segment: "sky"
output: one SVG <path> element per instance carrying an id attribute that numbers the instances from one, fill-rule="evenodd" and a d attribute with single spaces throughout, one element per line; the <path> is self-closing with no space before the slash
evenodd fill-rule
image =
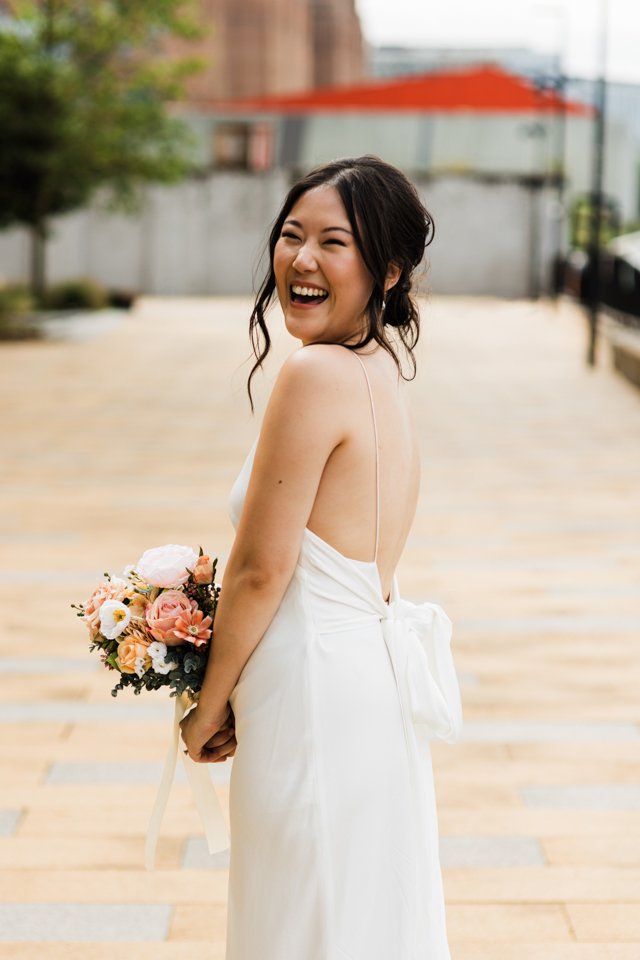
<path id="1" fill-rule="evenodd" d="M 571 76 L 596 76 L 600 57 L 602 12 L 606 9 L 607 33 L 607 78 L 614 80 L 640 83 L 640 0 L 355 0 L 367 41 L 375 45 L 438 46 L 470 47 L 481 46 L 529 47 L 535 50 L 560 56 L 564 72 Z"/>

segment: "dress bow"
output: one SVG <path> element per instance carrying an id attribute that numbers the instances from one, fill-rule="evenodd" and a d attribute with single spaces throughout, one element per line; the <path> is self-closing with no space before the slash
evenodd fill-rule
<path id="1" fill-rule="evenodd" d="M 462 711 L 459 687 L 451 652 L 452 622 L 439 604 L 427 602 L 418 605 L 398 597 L 387 606 L 381 620 L 384 637 L 394 671 L 405 718 L 409 716 L 417 729 L 423 731 L 428 738 L 437 738 L 453 744 L 458 738 L 462 727 Z"/>

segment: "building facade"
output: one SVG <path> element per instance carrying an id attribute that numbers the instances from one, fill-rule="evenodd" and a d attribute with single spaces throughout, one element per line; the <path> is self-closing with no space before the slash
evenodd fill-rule
<path id="1" fill-rule="evenodd" d="M 314 73 L 312 86 L 317 87 L 351 84 L 360 80 L 365 76 L 365 54 L 361 27 L 354 0 L 312 0 L 313 48 Z"/>
<path id="2" fill-rule="evenodd" d="M 164 55 L 170 57 L 197 56 L 205 63 L 205 69 L 186 83 L 187 102 L 223 100 L 307 90 L 319 85 L 334 85 L 362 79 L 364 69 L 364 42 L 354 0 L 199 0 L 199 20 L 205 35 L 200 40 L 186 42 L 173 37 L 160 46 Z"/>

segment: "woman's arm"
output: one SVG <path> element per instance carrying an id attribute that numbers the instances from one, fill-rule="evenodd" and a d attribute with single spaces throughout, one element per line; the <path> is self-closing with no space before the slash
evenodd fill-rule
<path id="1" fill-rule="evenodd" d="M 226 716 L 228 699 L 246 663 L 270 624 L 294 572 L 306 524 L 310 515 L 324 468 L 331 453 L 345 438 L 345 405 L 348 387 L 342 363 L 337 362 L 336 351 L 343 352 L 337 345 L 315 344 L 297 350 L 285 362 L 276 381 L 264 418 L 243 510 L 223 578 L 221 595 L 215 618 L 214 636 L 198 706 L 199 718 L 214 727 Z"/>

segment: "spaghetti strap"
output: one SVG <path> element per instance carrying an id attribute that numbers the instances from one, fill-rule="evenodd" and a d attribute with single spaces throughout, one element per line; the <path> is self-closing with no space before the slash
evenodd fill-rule
<path id="1" fill-rule="evenodd" d="M 359 355 L 354 352 L 362 367 L 366 380 L 369 394 L 373 424 L 375 448 L 375 467 L 376 489 L 376 510 L 375 533 L 375 541 L 374 562 L 377 562 L 379 539 L 379 522 L 380 506 L 379 483 L 379 462 L 377 425 L 372 390 L 369 377 L 364 363 Z"/>

